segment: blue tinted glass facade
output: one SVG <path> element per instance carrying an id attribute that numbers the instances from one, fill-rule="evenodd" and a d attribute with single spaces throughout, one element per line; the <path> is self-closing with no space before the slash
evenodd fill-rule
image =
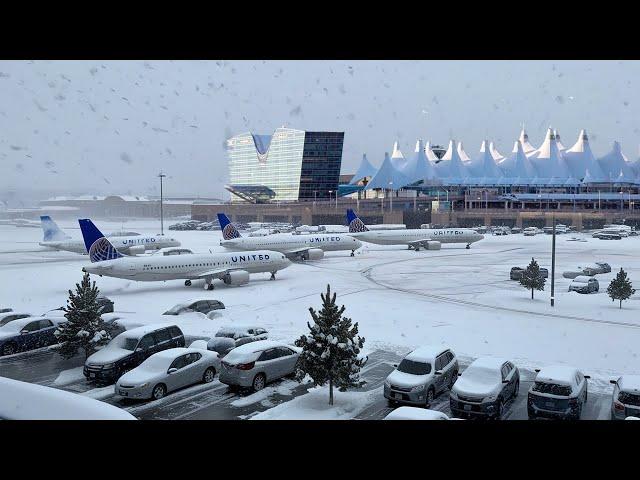
<path id="1" fill-rule="evenodd" d="M 328 199 L 331 191 L 331 197 L 335 195 L 338 188 L 341 164 L 344 136 L 344 132 L 311 132 L 307 131 L 305 137 L 300 178 L 299 199 L 303 200 L 312 199 Z"/>

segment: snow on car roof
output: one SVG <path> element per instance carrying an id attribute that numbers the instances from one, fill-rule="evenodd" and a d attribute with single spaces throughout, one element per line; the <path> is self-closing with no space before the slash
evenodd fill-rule
<path id="1" fill-rule="evenodd" d="M 265 350 L 276 347 L 283 347 L 292 348 L 292 347 L 284 343 L 271 340 L 259 340 L 261 341 L 250 342 L 232 349 L 227 355 L 224 360 L 229 363 L 230 363 L 252 359 L 252 361 L 256 359 L 258 354 Z"/>
<path id="2" fill-rule="evenodd" d="M 635 393 L 640 392 L 640 375 L 623 375 L 618 381 L 618 385 L 622 391 L 631 392 Z"/>
<path id="3" fill-rule="evenodd" d="M 535 380 L 540 382 L 570 385 L 574 385 L 576 376 L 578 371 L 575 367 L 556 365 L 558 366 L 550 366 L 542 368 L 538 373 Z"/>
<path id="4" fill-rule="evenodd" d="M 98 400 L 89 397 L 55 388 L 0 377 L 0 389 L 2 393 L 0 397 L 0 419 L 27 420 L 136 420 L 134 416 L 122 409 Z M 47 408 L 42 408 L 45 403 Z"/>
<path id="5" fill-rule="evenodd" d="M 7 316 L 16 315 L 26 315 L 31 316 L 31 314 L 27 312 L 18 312 L 10 311 L 12 312 L 8 312 L 0 314 L 0 320 L 7 317 Z"/>
<path id="6" fill-rule="evenodd" d="M 141 336 L 159 329 L 173 326 L 178 327 L 174 324 L 168 323 L 155 323 L 146 325 L 127 330 L 119 335 L 124 337 L 129 338 Z"/>
<path id="7" fill-rule="evenodd" d="M 439 411 L 414 407 L 403 406 L 394 410 L 385 417 L 384 420 L 447 420 L 449 419 L 447 415 Z"/>
<path id="8" fill-rule="evenodd" d="M 235 333 L 244 333 L 248 331 L 250 329 L 256 329 L 258 328 L 266 330 L 262 327 L 260 327 L 253 325 L 248 325 L 244 326 L 231 326 L 227 327 L 225 326 L 221 327 L 218 331 L 218 333 L 224 332 Z"/>
<path id="9" fill-rule="evenodd" d="M 588 276 L 584 276 L 580 275 L 582 276 L 576 276 L 573 280 L 574 282 L 581 283 L 588 283 L 593 277 Z"/>
<path id="10" fill-rule="evenodd" d="M 494 357 L 479 357 L 474 360 L 469 366 L 473 366 L 490 369 L 496 369 L 500 370 L 503 364 L 509 360 L 504 358 Z"/>
<path id="11" fill-rule="evenodd" d="M 430 345 L 428 346 L 422 346 L 414 350 L 408 354 L 405 358 L 416 361 L 433 361 L 438 355 L 447 350 L 449 350 L 449 348 L 445 346 L 440 346 Z"/>

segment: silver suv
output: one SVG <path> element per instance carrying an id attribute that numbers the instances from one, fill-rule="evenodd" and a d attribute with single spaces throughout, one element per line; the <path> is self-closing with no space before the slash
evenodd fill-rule
<path id="1" fill-rule="evenodd" d="M 423 346 L 411 352 L 397 365 L 395 370 L 388 376 L 384 384 L 384 396 L 390 404 L 401 403 L 415 405 L 428 406 L 438 394 L 446 389 L 450 389 L 458 377 L 459 366 L 456 356 L 449 348 L 441 346 Z"/>
<path id="2" fill-rule="evenodd" d="M 624 375 L 615 380 L 610 381 L 614 386 L 611 409 L 611 420 L 621 420 L 631 416 L 640 417 L 640 375 Z"/>

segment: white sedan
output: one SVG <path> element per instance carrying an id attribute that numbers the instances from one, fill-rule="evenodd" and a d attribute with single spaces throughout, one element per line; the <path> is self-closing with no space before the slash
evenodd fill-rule
<path id="1" fill-rule="evenodd" d="M 157 400 L 162 398 L 169 392 L 198 383 L 209 383 L 213 381 L 216 374 L 220 369 L 220 360 L 217 353 L 199 349 L 189 348 L 173 348 L 153 354 L 140 365 L 119 378 L 115 386 L 115 394 L 126 398 L 139 399 L 152 399 Z"/>

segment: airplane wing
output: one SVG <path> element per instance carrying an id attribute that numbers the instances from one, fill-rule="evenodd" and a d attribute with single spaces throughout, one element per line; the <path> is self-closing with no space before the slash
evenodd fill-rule
<path id="1" fill-rule="evenodd" d="M 425 238 L 423 239 L 411 241 L 408 244 L 411 246 L 416 247 L 414 246 L 423 247 L 427 247 L 429 241 L 433 241 L 432 240 L 431 238 Z"/>
<path id="2" fill-rule="evenodd" d="M 226 274 L 231 271 L 236 270 L 232 268 L 226 268 L 224 269 L 215 269 L 203 272 L 197 275 L 197 278 L 203 279 L 220 278 L 221 278 Z"/>

